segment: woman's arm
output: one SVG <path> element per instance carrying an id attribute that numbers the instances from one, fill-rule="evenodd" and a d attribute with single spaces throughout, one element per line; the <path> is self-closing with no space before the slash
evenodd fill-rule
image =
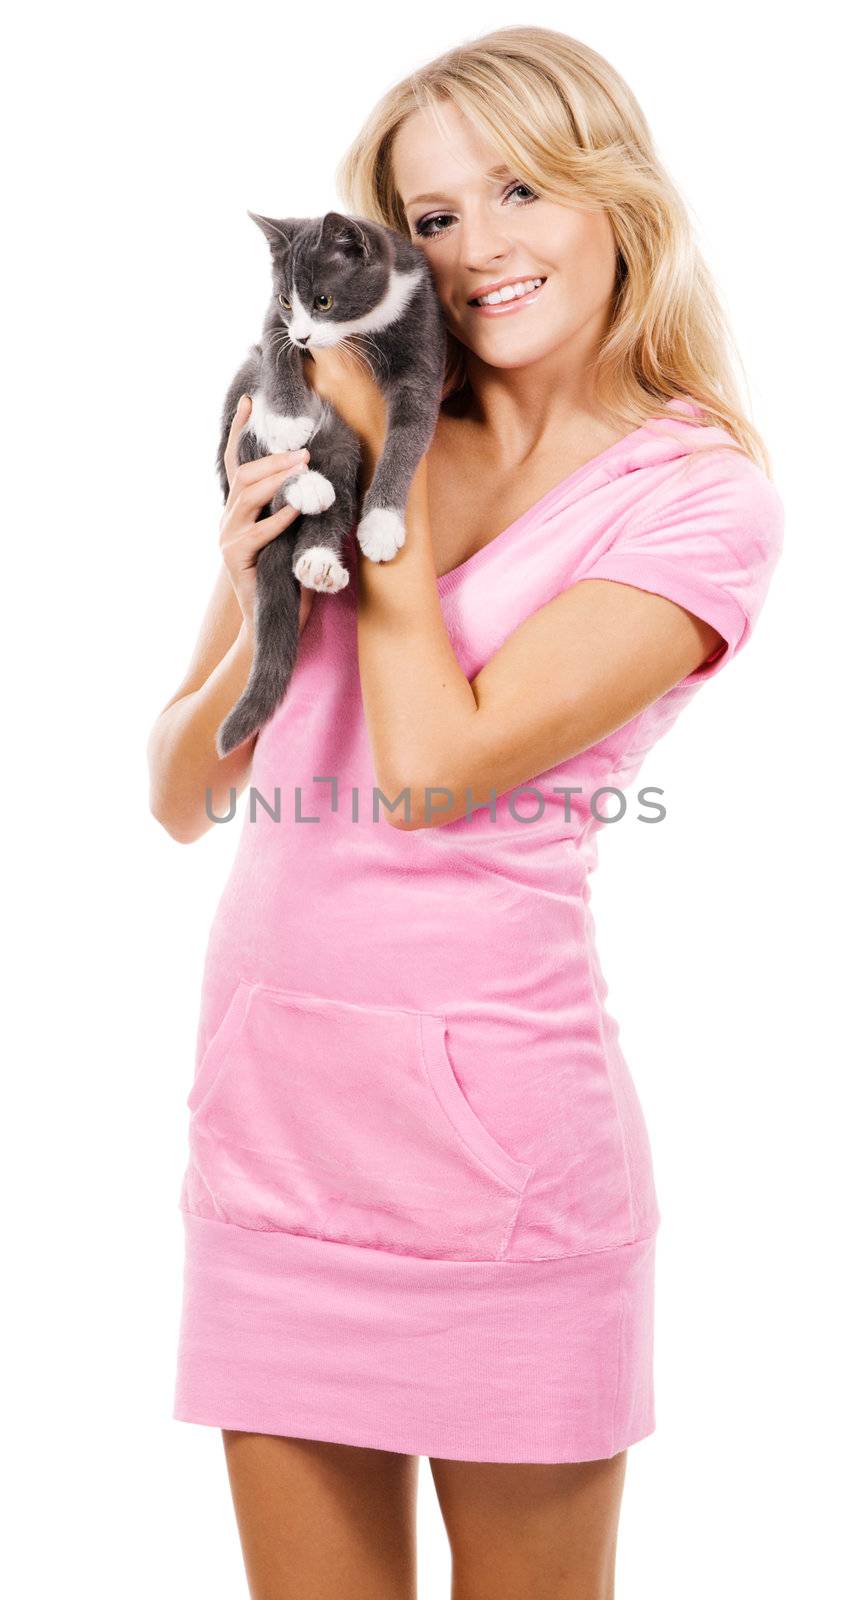
<path id="1" fill-rule="evenodd" d="M 387 815 L 392 825 L 408 831 L 447 823 L 549 769 L 603 739 L 695 670 L 722 640 L 714 627 L 665 597 L 613 581 L 585 579 L 567 590 L 521 623 L 471 682 L 465 677 L 452 648 L 439 601 L 429 527 L 426 463 L 420 462 L 407 507 L 405 544 L 392 561 L 378 564 L 359 554 L 358 647 L 364 706 L 378 785 L 390 801 L 406 790 L 410 800 L 410 813 Z M 451 795 L 426 796 L 426 789 L 447 789 Z"/>
<path id="2" fill-rule="evenodd" d="M 190 666 L 178 689 L 159 714 L 149 738 L 147 752 L 150 774 L 150 811 L 178 842 L 193 842 L 213 825 L 206 811 L 206 790 L 212 790 L 211 810 L 215 816 L 225 812 L 232 786 L 239 794 L 248 782 L 255 741 L 250 739 L 221 759 L 214 746 L 217 729 L 246 687 L 253 657 L 253 642 L 226 570 L 221 568 L 202 623 Z"/>
<path id="3" fill-rule="evenodd" d="M 159 714 L 148 741 L 151 812 L 177 842 L 194 842 L 213 826 L 212 817 L 226 812 L 232 787 L 239 793 L 248 781 L 256 739 L 251 738 L 221 759 L 214 746 L 218 727 L 240 697 L 248 680 L 254 653 L 255 565 L 260 548 L 287 528 L 300 514 L 290 506 L 259 520 L 259 514 L 291 471 L 305 470 L 309 451 L 275 454 L 238 467 L 236 446 L 252 407 L 249 398 L 241 398 L 227 440 L 224 459 L 230 488 L 219 529 L 222 564 L 198 637 L 190 666 L 176 693 Z M 313 602 L 312 591 L 302 589 L 299 624 L 302 633 Z M 207 791 L 212 791 L 208 816 Z"/>

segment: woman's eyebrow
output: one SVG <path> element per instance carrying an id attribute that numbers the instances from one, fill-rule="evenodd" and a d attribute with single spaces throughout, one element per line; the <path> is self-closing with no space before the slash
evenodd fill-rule
<path id="1" fill-rule="evenodd" d="M 435 203 L 443 201 L 447 198 L 439 193 L 424 193 L 413 197 L 403 202 L 406 207 L 418 203 Z M 510 168 L 504 164 L 499 164 L 487 172 L 486 177 L 493 179 L 499 179 L 508 175 Z"/>

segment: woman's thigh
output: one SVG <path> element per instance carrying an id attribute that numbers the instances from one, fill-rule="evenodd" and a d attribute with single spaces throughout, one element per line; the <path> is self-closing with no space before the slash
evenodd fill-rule
<path id="1" fill-rule="evenodd" d="M 418 1457 L 379 1450 L 271 1435 L 221 1430 L 251 1600 L 399 1600 L 416 1600 L 416 1505 Z"/>
<path id="2" fill-rule="evenodd" d="M 609 1459 L 563 1465 L 474 1463 L 431 1458 L 430 1465 L 452 1552 L 453 1577 L 452 1600 L 554 1600 L 612 1600 L 617 1532 L 626 1465 L 626 1450 Z"/>

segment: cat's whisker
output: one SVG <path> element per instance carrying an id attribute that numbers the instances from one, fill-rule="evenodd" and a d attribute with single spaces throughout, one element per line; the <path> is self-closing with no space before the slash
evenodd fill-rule
<path id="1" fill-rule="evenodd" d="M 361 346 L 367 343 L 369 348 L 375 350 L 378 360 L 385 365 L 385 377 L 389 376 L 390 367 L 384 351 L 372 340 L 371 336 L 361 332 L 352 336 L 352 339 L 358 340 L 357 353 L 364 360 L 364 353 Z M 374 377 L 374 373 L 370 362 L 365 361 L 370 376 Z"/>
<path id="2" fill-rule="evenodd" d="M 290 350 L 292 346 L 292 341 L 289 334 L 286 331 L 285 334 L 276 337 L 273 341 L 273 346 L 275 353 L 276 365 L 278 366 L 279 359 L 285 350 Z"/>
<path id="3" fill-rule="evenodd" d="M 366 370 L 371 378 L 375 379 L 375 373 L 372 364 L 367 355 L 364 346 L 367 337 L 361 333 L 351 335 L 350 347 L 354 355 Z M 372 349 L 372 343 L 369 339 L 368 346 Z"/>
<path id="4" fill-rule="evenodd" d="M 351 343 L 346 342 L 341 345 L 335 345 L 330 348 L 344 367 L 352 365 L 349 349 L 362 366 L 372 375 L 370 365 L 363 352 Z"/>

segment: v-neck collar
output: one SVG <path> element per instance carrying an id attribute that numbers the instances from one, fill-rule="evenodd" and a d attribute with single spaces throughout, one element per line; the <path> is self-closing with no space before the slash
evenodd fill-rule
<path id="1" fill-rule="evenodd" d="M 644 423 L 607 447 L 555 484 L 530 507 L 478 550 L 454 567 L 436 578 L 439 594 L 446 594 L 457 585 L 465 574 L 473 573 L 514 536 L 518 533 L 526 522 L 540 514 L 561 493 L 595 471 L 602 469 L 623 450 L 630 448 L 644 433 L 656 438 L 649 424 L 666 418 L 650 418 Z M 666 403 L 666 407 L 676 404 L 684 404 L 691 415 L 693 403 L 674 398 Z"/>

